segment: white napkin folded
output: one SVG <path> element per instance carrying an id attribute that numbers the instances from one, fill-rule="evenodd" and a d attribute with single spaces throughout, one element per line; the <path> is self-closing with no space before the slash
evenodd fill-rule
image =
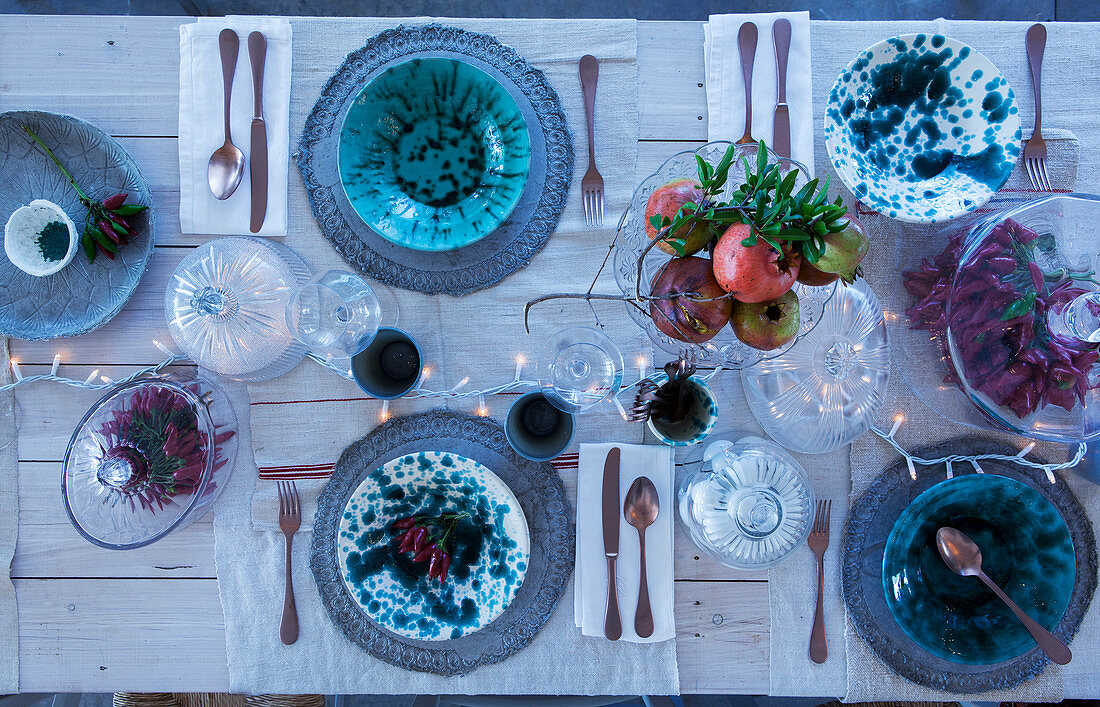
<path id="1" fill-rule="evenodd" d="M 287 19 L 260 17 L 228 17 L 224 18 L 200 18 L 197 23 L 180 25 L 180 93 L 179 108 L 180 217 L 182 234 L 250 235 L 251 187 L 249 158 L 253 99 L 252 76 L 248 52 L 248 34 L 253 31 L 263 32 L 267 42 L 263 89 L 263 110 L 268 142 L 268 202 L 265 220 L 258 236 L 281 236 L 287 233 L 287 193 L 289 158 L 289 118 L 291 75 L 291 25 Z M 225 201 L 216 200 L 208 187 L 207 168 L 211 154 L 224 142 L 223 113 L 223 86 L 218 34 L 225 28 L 234 29 L 239 36 L 239 50 L 231 97 L 231 126 L 233 143 L 246 155 L 244 173 L 236 191 Z"/>
<path id="2" fill-rule="evenodd" d="M 708 136 L 710 140 L 737 140 L 743 135 L 745 114 L 744 101 L 745 91 L 738 40 L 739 30 L 744 22 L 750 21 L 757 25 L 758 37 L 752 80 L 752 136 L 772 145 L 774 110 L 778 96 L 777 71 L 772 26 L 777 19 L 786 18 L 791 22 L 792 35 L 788 61 L 786 89 L 790 120 L 792 158 L 807 165 L 811 176 L 814 172 L 814 160 L 809 13 L 804 12 L 711 15 L 704 27 L 704 55 L 708 116 Z"/>
<path id="3" fill-rule="evenodd" d="M 574 605 L 576 624 L 584 635 L 603 637 L 608 580 L 607 563 L 604 553 L 602 515 L 602 488 L 604 464 L 609 450 L 615 446 L 621 449 L 619 495 L 620 543 L 617 567 L 618 599 L 623 630 L 621 641 L 644 643 L 665 641 L 675 637 L 673 553 L 673 517 L 676 511 L 673 493 L 673 455 L 670 447 L 624 444 L 580 444 L 577 492 L 576 560 Z M 657 488 L 660 505 L 658 519 L 646 529 L 648 580 L 655 631 L 650 638 L 639 638 L 633 629 L 640 579 L 640 550 L 637 530 L 628 524 L 621 511 L 628 490 L 637 477 L 647 476 Z"/>

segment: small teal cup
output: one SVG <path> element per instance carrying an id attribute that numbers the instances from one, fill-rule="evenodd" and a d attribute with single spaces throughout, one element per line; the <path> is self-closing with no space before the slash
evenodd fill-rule
<path id="1" fill-rule="evenodd" d="M 535 391 L 526 394 L 517 399 L 510 408 L 506 417 L 505 428 L 506 439 L 512 448 L 523 457 L 535 461 L 545 461 L 555 458 L 568 447 L 572 439 L 574 428 L 573 416 L 553 405 L 543 391 Z"/>
<path id="2" fill-rule="evenodd" d="M 696 444 L 706 438 L 714 428 L 718 418 L 718 408 L 717 401 L 712 391 L 704 381 L 693 376 L 686 381 L 691 397 L 691 410 L 684 419 L 674 422 L 662 415 L 655 415 L 648 418 L 647 423 L 649 429 L 662 443 L 674 447 L 686 447 Z M 668 379 L 663 374 L 654 377 L 655 382 L 661 383 Z"/>
<path id="3" fill-rule="evenodd" d="M 351 358 L 351 369 L 354 380 L 368 394 L 381 399 L 392 399 L 400 397 L 414 388 L 419 381 L 422 369 L 420 353 L 416 343 L 410 335 L 399 329 L 382 326 L 368 346 L 362 351 Z"/>

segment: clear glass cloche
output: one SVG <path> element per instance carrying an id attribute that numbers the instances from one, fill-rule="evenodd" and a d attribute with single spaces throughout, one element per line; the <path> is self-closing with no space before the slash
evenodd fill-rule
<path id="1" fill-rule="evenodd" d="M 934 409 L 955 420 L 972 425 L 991 425 L 1033 438 L 1061 442 L 1087 441 L 1100 437 L 1100 277 L 1096 274 L 1100 264 L 1100 197 L 1081 194 L 1044 196 L 956 227 L 939 238 L 938 245 L 919 262 L 904 263 L 903 281 L 910 300 L 904 323 L 909 331 L 925 337 L 925 349 L 939 361 L 901 368 L 912 388 Z"/>

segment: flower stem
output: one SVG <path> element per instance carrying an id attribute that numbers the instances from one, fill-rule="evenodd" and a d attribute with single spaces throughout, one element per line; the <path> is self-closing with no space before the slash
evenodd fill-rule
<path id="1" fill-rule="evenodd" d="M 52 151 L 25 123 L 22 128 L 51 159 L 65 176 L 76 191 L 81 201 L 86 207 L 90 207 L 91 201 L 90 199 L 79 186 L 71 174 L 59 160 Z"/>

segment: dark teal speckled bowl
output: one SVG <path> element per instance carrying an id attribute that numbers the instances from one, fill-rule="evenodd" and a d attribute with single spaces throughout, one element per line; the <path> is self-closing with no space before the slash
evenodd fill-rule
<path id="1" fill-rule="evenodd" d="M 487 236 L 509 216 L 520 199 L 528 176 L 531 148 L 527 125 L 514 98 L 501 84 L 480 69 L 450 58 L 419 58 L 393 66 L 370 81 L 349 108 L 341 130 L 338 159 L 341 182 L 350 203 L 365 223 L 382 237 L 402 247 L 425 251 L 446 251 L 468 246 Z"/>
<path id="2" fill-rule="evenodd" d="M 982 550 L 984 572 L 1037 621 L 1051 631 L 1059 623 L 1069 603 L 1076 577 L 1075 553 L 1068 529 L 1055 507 L 1034 489 L 1020 482 L 993 474 L 969 474 L 933 485 L 912 501 L 894 525 L 885 546 L 882 575 L 887 607 L 906 634 L 929 652 L 956 663 L 987 665 L 1010 660 L 1036 647 L 1033 639 L 1006 606 L 976 578 L 956 575 L 945 565 L 936 548 L 935 533 L 941 526 L 953 526 L 970 536 Z"/>

